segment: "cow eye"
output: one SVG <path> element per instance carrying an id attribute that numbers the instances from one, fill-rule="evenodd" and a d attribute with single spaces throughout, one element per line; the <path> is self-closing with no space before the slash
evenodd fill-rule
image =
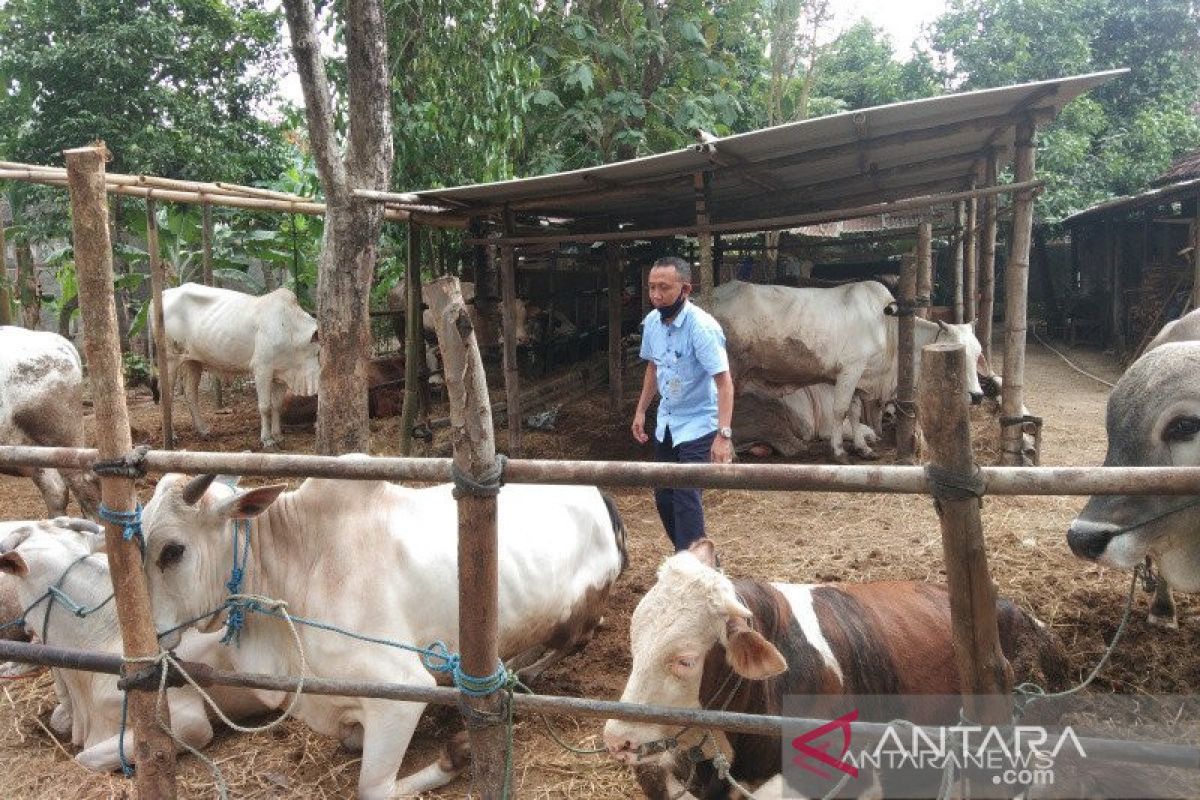
<path id="1" fill-rule="evenodd" d="M 171 542 L 164 546 L 158 557 L 157 564 L 160 570 L 164 570 L 178 563 L 182 558 L 185 551 L 185 545 L 178 542 Z"/>
<path id="2" fill-rule="evenodd" d="M 1190 441 L 1200 430 L 1200 417 L 1190 416 L 1179 416 L 1170 421 L 1163 431 L 1162 438 L 1167 442 L 1177 442 Z"/>

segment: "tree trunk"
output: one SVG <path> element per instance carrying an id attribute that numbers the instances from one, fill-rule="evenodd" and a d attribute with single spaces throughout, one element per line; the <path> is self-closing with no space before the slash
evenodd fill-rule
<path id="1" fill-rule="evenodd" d="M 354 197 L 353 188 L 388 190 L 393 158 L 386 25 L 380 0 L 347 0 L 345 31 L 348 75 L 349 125 L 345 155 L 339 160 L 333 123 L 334 115 L 311 0 L 284 0 L 287 22 L 305 100 L 310 142 L 327 205 L 323 245 L 318 267 L 317 319 L 321 337 L 321 365 L 316 441 L 317 453 L 369 452 L 369 432 L 367 362 L 370 344 L 369 296 L 376 263 L 383 205 Z"/>
<path id="2" fill-rule="evenodd" d="M 131 322 L 128 312 L 129 304 L 129 293 L 127 289 L 123 288 L 116 291 L 114 295 L 119 342 L 123 353 L 131 352 L 129 332 Z M 123 205 L 119 196 L 113 196 L 110 200 L 110 240 L 115 242 L 119 240 Z M 118 255 L 114 248 L 113 259 L 114 274 L 129 274 L 129 267 L 127 261 Z"/>
<path id="3" fill-rule="evenodd" d="M 22 238 L 16 244 L 15 250 L 17 263 L 17 281 L 22 313 L 22 322 L 25 327 L 32 330 L 40 329 L 40 313 L 41 301 L 31 247 L 28 239 Z"/>
<path id="4" fill-rule="evenodd" d="M 12 321 L 12 308 L 11 304 L 12 298 L 11 288 L 8 276 L 7 246 L 6 244 L 5 227 L 2 209 L 4 205 L 0 204 L 0 325 L 10 325 Z"/>

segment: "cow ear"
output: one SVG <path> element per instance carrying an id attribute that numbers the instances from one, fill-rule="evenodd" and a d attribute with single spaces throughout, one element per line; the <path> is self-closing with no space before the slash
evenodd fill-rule
<path id="1" fill-rule="evenodd" d="M 717 569 L 717 562 L 714 543 L 708 538 L 701 538 L 689 546 L 688 550 L 703 564 L 713 569 Z"/>
<path id="2" fill-rule="evenodd" d="M 750 627 L 745 617 L 736 616 L 728 619 L 726 625 L 726 653 L 729 664 L 738 675 L 751 680 L 764 680 L 785 672 L 788 666 L 786 660 L 776 647 L 759 633 Z"/>
<path id="3" fill-rule="evenodd" d="M 29 570 L 27 564 L 21 555 L 13 550 L 0 555 L 0 573 L 12 574 L 18 577 L 23 577 L 28 575 Z"/>
<path id="4" fill-rule="evenodd" d="M 217 513 L 228 518 L 244 520 L 253 518 L 261 514 L 288 488 L 286 484 L 273 485 L 255 488 L 240 492 L 228 499 L 221 502 L 216 509 Z"/>

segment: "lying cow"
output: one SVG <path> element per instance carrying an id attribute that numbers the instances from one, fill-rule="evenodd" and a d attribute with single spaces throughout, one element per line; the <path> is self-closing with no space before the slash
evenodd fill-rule
<path id="1" fill-rule="evenodd" d="M 403 400 L 404 356 L 388 356 L 370 359 L 367 366 L 368 404 L 369 419 L 397 416 L 401 413 Z M 306 427 L 311 430 L 316 421 L 318 400 L 316 396 L 302 396 L 288 394 L 281 411 L 281 421 L 283 425 Z"/>
<path id="2" fill-rule="evenodd" d="M 265 448 L 277 447 L 282 441 L 280 414 L 287 390 L 298 395 L 316 395 L 320 372 L 317 321 L 302 309 L 291 291 L 283 287 L 260 297 L 192 283 L 163 291 L 164 328 L 168 345 L 169 371 L 175 381 L 182 379 L 195 430 L 203 437 L 209 433 L 199 414 L 198 387 L 204 369 L 228 375 L 249 374 L 254 378 L 261 424 L 260 438 Z"/>
<path id="3" fill-rule="evenodd" d="M 794 457 L 806 452 L 808 443 L 822 439 L 829 429 L 828 418 L 832 414 L 833 388 L 830 384 L 815 384 L 798 388 L 781 397 L 759 391 L 752 383 L 734 404 L 733 426 L 735 450 L 759 457 L 767 456 L 773 451 L 785 457 Z M 843 421 L 842 434 L 853 441 L 853 449 L 865 457 L 875 457 L 871 445 L 879 441 L 875 431 L 862 422 L 862 399 L 856 394 L 853 398 L 849 417 Z"/>
<path id="4" fill-rule="evenodd" d="M 712 542 L 700 539 L 691 549 L 669 557 L 659 569 L 657 582 L 636 606 L 631 622 L 632 669 L 621 702 L 779 715 L 785 695 L 959 695 L 960 683 L 953 652 L 949 598 L 943 586 L 915 582 L 809 585 L 773 583 L 750 579 L 732 580 L 716 569 Z M 649 798 L 669 797 L 669 769 L 679 781 L 693 778 L 685 788 L 696 798 L 727 798 L 731 791 L 706 762 L 693 770 L 671 751 L 647 755 L 644 747 L 671 737 L 684 738 L 676 725 L 609 720 L 604 727 L 604 741 L 612 757 L 639 767 L 638 778 Z M 1001 646 L 1018 679 L 1031 679 L 1036 672 L 1055 685 L 1066 679 L 1066 659 L 1058 638 L 1010 602 L 999 601 L 997 608 Z M 716 744 L 730 760 L 734 779 L 752 785 L 766 781 L 781 772 L 781 747 L 779 737 L 714 733 Z M 865 774 L 846 788 L 851 794 L 869 779 Z M 957 721 L 957 706 L 945 709 L 949 721 Z"/>
<path id="5" fill-rule="evenodd" d="M 894 397 L 897 381 L 898 321 L 884 312 L 894 301 L 884 285 L 870 280 L 827 289 L 763 286 L 735 281 L 720 285 L 713 294 L 713 313 L 725 331 L 731 367 L 739 393 L 748 383 L 757 383 L 766 391 L 780 394 L 801 386 L 829 382 L 835 387 L 827 431 L 833 459 L 846 462 L 842 429 L 856 389 L 867 401 L 884 402 Z M 983 398 L 978 373 L 991 374 L 971 324 L 951 325 L 914 318 L 914 345 L 919 358 L 920 348 L 939 340 L 959 342 L 966 348 L 964 384 L 973 403 Z"/>
<path id="6" fill-rule="evenodd" d="M 158 627 L 162 631 L 211 611 L 223 602 L 235 545 L 230 533 L 236 520 L 251 521 L 244 590 L 288 602 L 289 613 L 337 624 L 349 630 L 421 646 L 440 640 L 458 651 L 457 506 L 449 485 L 414 490 L 383 482 L 308 479 L 292 493 L 279 485 L 240 491 L 204 476 L 187 481 L 178 475 L 166 475 L 143 511 L 147 578 Z M 530 676 L 587 643 L 598 623 L 608 594 L 625 563 L 624 529 L 612 501 L 592 487 L 507 485 L 498 498 L 499 576 L 499 653 Z M 318 732 L 363 750 L 357 792 L 362 798 L 384 798 L 430 790 L 449 782 L 465 766 L 466 744 L 450 748 L 441 761 L 397 783 L 396 775 L 425 704 L 373 699 L 303 695 L 295 714 Z M 436 682 L 415 654 L 304 626 L 298 629 L 311 672 L 322 677 L 432 685 Z M 231 655 L 239 672 L 298 675 L 300 666 L 288 629 L 278 619 L 251 614 Z M 284 695 L 264 691 L 263 700 L 277 706 Z"/>
<path id="7" fill-rule="evenodd" d="M 0 326 L 0 444 L 54 447 L 81 447 L 85 446 L 82 407 L 82 369 L 78 353 L 70 341 L 54 333 L 33 331 L 14 326 Z M 99 493 L 97 480 L 87 472 L 0 465 L 0 473 L 31 478 L 38 488 L 52 517 L 66 514 L 70 495 L 74 494 L 83 514 L 95 517 Z"/>
<path id="8" fill-rule="evenodd" d="M 49 645 L 115 654 L 123 652 L 115 604 L 107 599 L 113 592 L 101 528 L 85 520 L 58 518 L 51 521 L 9 522 L 0 524 L 0 571 L 15 585 L 22 609 L 28 607 L 54 585 L 76 604 L 93 612 L 81 617 L 59 603 L 45 600 L 27 612 L 25 630 Z M 115 675 L 57 668 L 52 670 L 58 703 L 49 722 L 56 733 L 70 736 L 73 744 L 82 748 L 74 760 L 89 770 L 104 771 L 118 770 L 123 698 Z M 168 702 L 173 731 L 190 746 L 201 749 L 212 739 L 213 731 L 204 702 L 192 688 L 169 689 Z M 220 669 L 232 669 L 229 652 L 218 644 L 222 634 L 188 632 L 177 651 L 182 659 L 205 662 Z M 269 711 L 249 690 L 214 687 L 209 692 L 229 718 L 242 719 Z M 124 751 L 133 753 L 133 734 L 130 728 L 125 732 Z"/>
<path id="9" fill-rule="evenodd" d="M 1200 342 L 1165 343 L 1141 356 L 1118 381 L 1108 397 L 1106 424 L 1108 444 L 1104 466 L 1200 466 L 1200 389 L 1196 379 L 1200 371 Z M 1151 555 L 1158 563 L 1161 577 L 1171 587 L 1192 594 L 1200 590 L 1200 498 L 1158 495 L 1093 495 L 1070 525 L 1066 538 L 1071 549 L 1079 557 L 1123 569 L 1133 569 Z M 1173 613 L 1158 608 L 1154 613 Z"/>

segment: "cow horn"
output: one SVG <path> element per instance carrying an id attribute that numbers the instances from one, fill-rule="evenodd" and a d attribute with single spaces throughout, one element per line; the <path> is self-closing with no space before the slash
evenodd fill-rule
<path id="1" fill-rule="evenodd" d="M 184 487 L 182 491 L 182 498 L 185 503 L 189 505 L 195 505 L 200 498 L 202 497 L 216 477 L 216 474 L 204 474 L 191 479 Z"/>

